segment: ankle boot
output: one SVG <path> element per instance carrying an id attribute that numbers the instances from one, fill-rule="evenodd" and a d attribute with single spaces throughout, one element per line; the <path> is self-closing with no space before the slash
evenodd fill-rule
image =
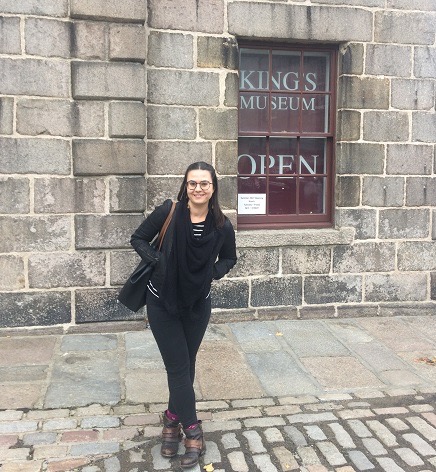
<path id="1" fill-rule="evenodd" d="M 164 457 L 169 458 L 173 457 L 177 454 L 178 450 L 179 443 L 183 436 L 180 423 L 171 421 L 164 411 L 163 418 L 163 424 L 164 424 L 161 437 L 162 437 L 161 454 Z"/>
<path id="2" fill-rule="evenodd" d="M 198 462 L 200 456 L 204 454 L 206 450 L 206 446 L 204 440 L 201 424 L 200 420 L 194 429 L 184 429 L 185 437 L 185 446 L 186 450 L 184 455 L 181 458 L 181 462 L 180 464 L 182 468 L 189 468 L 195 466 Z"/>

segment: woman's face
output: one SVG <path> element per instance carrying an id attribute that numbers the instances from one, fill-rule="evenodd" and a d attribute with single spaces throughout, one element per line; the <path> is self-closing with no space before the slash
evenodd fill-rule
<path id="1" fill-rule="evenodd" d="M 194 205 L 203 205 L 208 203 L 213 194 L 214 190 L 211 173 L 207 170 L 196 169 L 188 172 L 187 176 L 187 180 L 186 189 L 188 198 L 190 203 Z M 206 182 L 210 183 L 209 187 L 205 189 L 206 185 L 207 187 Z M 197 184 L 194 189 L 194 182 Z M 204 188 L 201 188 L 201 182 Z"/>

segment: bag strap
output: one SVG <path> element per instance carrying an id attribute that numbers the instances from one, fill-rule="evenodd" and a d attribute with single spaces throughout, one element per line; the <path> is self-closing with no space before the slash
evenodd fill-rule
<path id="1" fill-rule="evenodd" d="M 172 205 L 169 213 L 165 221 L 159 234 L 157 242 L 158 244 L 158 250 L 160 251 L 162 246 L 164 237 L 172 218 L 175 209 L 176 203 L 177 202 L 172 202 Z"/>

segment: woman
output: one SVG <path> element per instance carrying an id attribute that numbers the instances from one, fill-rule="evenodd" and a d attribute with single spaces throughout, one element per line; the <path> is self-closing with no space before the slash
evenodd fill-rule
<path id="1" fill-rule="evenodd" d="M 221 211 L 218 201 L 218 183 L 214 167 L 204 162 L 195 162 L 188 167 L 181 185 L 174 214 L 165 236 L 160 254 L 149 244 L 160 230 L 171 208 L 172 202 L 168 200 L 154 210 L 131 237 L 131 244 L 143 259 L 157 262 L 148 286 L 147 305 L 148 321 L 162 356 L 167 373 L 169 392 L 168 408 L 163 415 L 163 424 L 161 454 L 165 457 L 174 457 L 178 450 L 178 444 L 182 437 L 182 427 L 185 434 L 185 453 L 181 458 L 181 468 L 188 468 L 196 465 L 205 448 L 201 423 L 197 418 L 193 385 L 195 373 L 196 356 L 208 324 L 211 312 L 211 281 L 221 279 L 236 263 L 235 233 L 230 222 Z"/>

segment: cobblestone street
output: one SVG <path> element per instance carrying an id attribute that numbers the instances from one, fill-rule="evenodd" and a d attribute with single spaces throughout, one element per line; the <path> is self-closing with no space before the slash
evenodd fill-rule
<path id="1" fill-rule="evenodd" d="M 206 401 L 199 404 L 207 442 L 207 451 L 200 464 L 189 470 L 199 472 L 210 463 L 216 472 L 287 471 L 326 472 L 380 471 L 391 472 L 436 471 L 436 415 L 434 411 L 435 394 L 410 390 L 369 391 L 359 394 L 327 394 L 319 397 L 311 396 L 286 397 L 228 401 Z M 166 406 L 162 404 L 150 404 L 148 412 L 144 406 L 104 407 L 96 405 L 84 408 L 40 411 L 36 412 L 5 411 L 0 413 L 0 461 L 8 461 L 0 468 L 1 472 L 27 472 L 75 470 L 85 472 L 133 472 L 178 471 L 178 459 L 170 460 L 161 458 L 159 451 L 160 412 Z M 183 453 L 182 442 L 178 453 Z M 5 449 L 14 443 L 14 448 Z M 64 458 L 55 460 L 51 456 Z"/>
<path id="2" fill-rule="evenodd" d="M 200 405 L 204 412 L 208 451 L 200 465 L 211 464 L 216 472 L 229 471 L 245 472 L 254 471 L 268 472 L 287 471 L 327 472 L 379 471 L 394 472 L 429 471 L 436 470 L 436 416 L 433 405 L 435 396 L 411 391 L 397 391 L 386 395 L 381 392 L 368 392 L 360 397 L 349 395 L 326 395 L 320 398 L 304 397 L 267 398 L 255 400 L 227 402 L 205 402 Z M 172 470 L 179 470 L 176 458 L 172 463 L 159 455 L 159 439 L 148 439 L 152 428 L 146 427 L 145 434 L 123 445 L 120 452 L 110 457 L 79 469 L 85 472 L 107 471 L 144 472 Z M 192 471 L 201 471 L 199 465 Z M 183 447 L 178 451 L 183 453 Z"/>

